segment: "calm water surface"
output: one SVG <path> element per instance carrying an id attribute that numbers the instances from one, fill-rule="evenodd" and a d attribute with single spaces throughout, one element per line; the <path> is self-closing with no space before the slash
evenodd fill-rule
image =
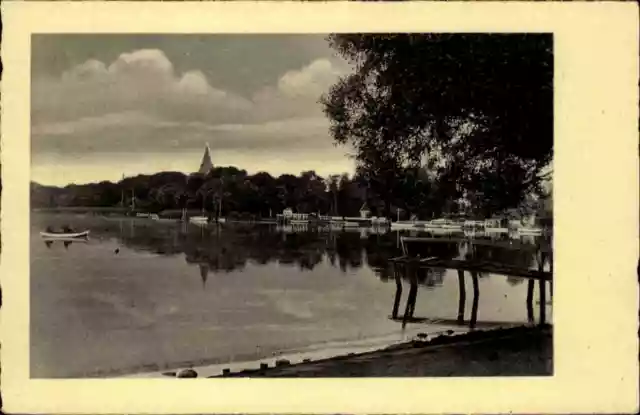
<path id="1" fill-rule="evenodd" d="M 195 226 L 149 220 L 34 214 L 31 227 L 31 375 L 36 378 L 102 376 L 149 370 L 150 365 L 177 367 L 188 364 L 219 363 L 271 358 L 276 354 L 309 350 L 331 344 L 349 345 L 369 341 L 403 341 L 419 331 L 439 331 L 451 328 L 464 329 L 454 323 L 458 314 L 458 279 L 455 271 L 434 270 L 421 274 L 418 299 L 414 315 L 437 320 L 428 324 L 409 324 L 406 328 L 390 318 L 396 287 L 386 260 L 401 253 L 397 233 L 371 234 L 363 231 L 335 232 L 283 229 L 270 225 L 231 225 L 207 229 Z M 478 327 L 525 323 L 532 317 L 526 303 L 528 282 L 524 279 L 488 274 L 479 277 Z M 515 241 L 528 249 L 518 251 L 492 248 L 482 244 L 439 244 L 434 255 L 463 257 L 469 253 L 537 269 L 535 250 L 539 240 Z M 91 239 L 85 242 L 46 244 L 38 234 L 48 225 L 59 226 L 67 223 L 75 229 L 91 229 Z M 467 277 L 466 311 L 470 313 L 473 300 L 471 278 Z M 547 319 L 551 321 L 551 305 L 546 306 Z M 537 320 L 539 309 L 536 305 L 533 318 Z M 535 300 L 539 297 L 536 283 Z"/>

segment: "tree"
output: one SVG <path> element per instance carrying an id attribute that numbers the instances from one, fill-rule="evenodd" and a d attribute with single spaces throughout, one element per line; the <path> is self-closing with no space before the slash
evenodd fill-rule
<path id="1" fill-rule="evenodd" d="M 340 175 L 331 175 L 327 180 L 327 187 L 330 194 L 331 206 L 330 212 L 334 216 L 338 215 L 338 204 L 337 197 L 339 189 Z"/>
<path id="2" fill-rule="evenodd" d="M 517 206 L 526 193 L 537 190 L 540 183 L 539 172 L 551 161 L 553 142 L 553 67 L 552 36 L 544 34 L 334 34 L 328 39 L 332 47 L 355 66 L 355 72 L 340 79 L 321 100 L 331 124 L 331 133 L 338 144 L 350 144 L 354 147 L 358 164 L 376 179 L 388 211 L 398 170 L 403 167 L 420 167 L 428 164 L 439 184 L 440 196 L 452 201 L 458 199 L 466 191 L 483 194 L 481 201 L 489 212 Z"/>

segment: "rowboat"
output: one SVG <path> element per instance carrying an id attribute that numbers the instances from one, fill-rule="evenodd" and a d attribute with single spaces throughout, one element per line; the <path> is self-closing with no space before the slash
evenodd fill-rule
<path id="1" fill-rule="evenodd" d="M 71 239 L 84 238 L 88 237 L 90 232 L 91 231 L 87 230 L 82 232 L 40 232 L 41 237 L 48 239 Z"/>

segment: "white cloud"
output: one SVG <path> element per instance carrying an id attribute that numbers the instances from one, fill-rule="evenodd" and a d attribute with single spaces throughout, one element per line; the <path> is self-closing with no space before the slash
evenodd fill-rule
<path id="1" fill-rule="evenodd" d="M 164 121 L 154 116 L 136 111 L 128 111 L 119 113 L 110 113 L 99 116 L 85 117 L 76 120 L 47 123 L 34 126 L 31 131 L 32 134 L 38 136 L 46 135 L 53 136 L 68 135 L 90 133 L 116 125 L 120 127 L 152 127 L 156 128 L 178 126 L 176 122 Z"/>
<path id="2" fill-rule="evenodd" d="M 168 59 L 162 51 L 155 49 L 145 49 L 121 54 L 109 67 L 109 72 L 116 75 L 126 75 L 136 77 L 136 78 L 154 76 L 170 78 L 173 77 L 173 65 Z"/>
<path id="3" fill-rule="evenodd" d="M 246 99 L 212 87 L 202 72 L 195 70 L 176 75 L 172 64 L 161 50 L 139 50 L 129 53 L 124 53 L 108 65 L 96 60 L 90 60 L 68 70 L 58 79 L 36 79 L 33 84 L 32 107 L 35 123 L 45 120 L 70 120 L 113 113 L 132 111 L 147 112 L 177 119 L 199 117 L 207 114 L 230 115 L 223 112 L 251 108 L 251 103 Z"/>
<path id="4" fill-rule="evenodd" d="M 339 70 L 333 66 L 329 60 L 325 59 L 318 59 L 302 69 L 287 72 L 278 80 L 278 90 L 286 96 L 290 97 L 307 96 L 319 98 L 321 94 L 327 91 L 330 86 L 334 83 L 341 74 Z"/>
<path id="5" fill-rule="evenodd" d="M 258 91 L 249 99 L 211 85 L 203 72 L 195 69 L 178 74 L 171 62 L 161 50 L 139 50 L 122 54 L 112 62 L 90 60 L 71 68 L 55 79 L 34 79 L 32 91 L 32 149 L 37 152 L 84 154 L 99 152 L 146 151 L 150 148 L 162 152 L 200 148 L 204 142 L 209 142 L 214 148 L 252 150 L 281 148 L 283 152 L 293 148 L 332 148 L 332 141 L 328 133 L 329 124 L 321 111 L 318 99 L 337 79 L 341 72 L 329 60 L 319 59 L 299 69 L 286 72 L 271 86 Z"/>

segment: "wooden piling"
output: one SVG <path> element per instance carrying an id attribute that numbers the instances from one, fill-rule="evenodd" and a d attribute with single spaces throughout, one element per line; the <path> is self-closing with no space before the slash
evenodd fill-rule
<path id="1" fill-rule="evenodd" d="M 393 308 L 392 313 L 392 318 L 396 319 L 398 316 L 398 312 L 401 300 L 402 294 L 402 290 L 401 269 L 405 267 L 399 264 L 394 264 L 393 268 L 394 270 L 396 286 L 396 290 Z"/>
<path id="2" fill-rule="evenodd" d="M 553 253 L 552 251 L 549 255 L 550 271 L 553 276 L 554 261 L 553 260 Z M 554 279 L 553 277 L 550 281 L 549 286 L 550 284 L 550 295 L 552 299 L 553 297 L 553 293 Z"/>
<path id="3" fill-rule="evenodd" d="M 402 327 L 404 328 L 409 318 L 413 317 L 415 309 L 415 303 L 416 305 L 418 287 L 417 280 L 417 263 L 412 261 L 406 265 L 408 265 L 408 274 L 410 281 L 410 288 L 408 296 L 405 310 L 403 318 L 403 323 Z"/>
<path id="4" fill-rule="evenodd" d="M 479 292 L 478 273 L 474 271 L 471 272 L 473 287 L 473 299 L 471 316 L 470 321 L 470 328 L 474 329 L 477 321 L 478 308 L 479 304 Z"/>
<path id="5" fill-rule="evenodd" d="M 540 309 L 540 322 L 539 320 L 540 325 L 544 325 L 546 322 L 546 282 L 540 279 L 539 283 L 539 287 L 540 293 L 539 297 Z"/>
<path id="6" fill-rule="evenodd" d="M 533 297 L 535 286 L 535 281 L 531 279 L 530 278 L 527 282 L 527 297 L 526 301 L 527 309 L 527 314 L 529 323 L 533 323 L 534 321 Z"/>
<path id="7" fill-rule="evenodd" d="M 546 281 L 541 279 L 539 282 L 539 289 L 540 293 L 539 297 L 540 307 L 540 319 L 539 323 L 542 325 L 546 323 Z M 544 253 L 541 253 L 541 261 L 539 265 L 539 271 L 543 272 L 544 260 Z"/>
<path id="8" fill-rule="evenodd" d="M 460 325 L 464 324 L 464 319 L 466 300 L 466 288 L 464 278 L 464 271 L 460 269 L 457 270 L 458 276 L 459 290 L 459 294 L 458 313 L 457 320 Z"/>

